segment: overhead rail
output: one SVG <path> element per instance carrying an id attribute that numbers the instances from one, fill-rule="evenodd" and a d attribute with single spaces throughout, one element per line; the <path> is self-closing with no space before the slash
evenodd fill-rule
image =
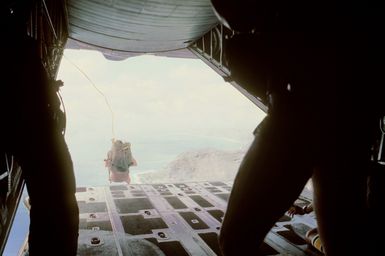
<path id="1" fill-rule="evenodd" d="M 27 27 L 27 34 L 39 42 L 40 50 L 40 54 L 42 62 L 50 77 L 54 79 L 57 74 L 64 49 L 68 36 L 68 23 L 66 9 L 64 0 L 57 1 L 51 0 L 41 0 L 36 3 L 30 14 L 30 18 Z"/>

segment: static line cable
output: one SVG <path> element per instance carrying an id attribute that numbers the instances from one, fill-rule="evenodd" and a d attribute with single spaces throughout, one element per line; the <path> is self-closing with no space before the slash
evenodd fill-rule
<path id="1" fill-rule="evenodd" d="M 66 110 L 63 99 L 60 92 L 60 88 L 57 92 L 57 94 L 60 100 L 61 104 L 63 108 L 64 120 L 65 124 L 64 122 L 63 135 L 64 137 L 66 132 L 66 127 L 67 117 Z"/>
<path id="2" fill-rule="evenodd" d="M 50 26 L 52 31 L 55 38 L 56 39 L 58 39 L 56 32 L 54 27 L 50 16 L 49 13 L 45 0 L 42 1 L 44 8 L 45 12 L 47 16 L 48 22 Z"/>
<path id="3" fill-rule="evenodd" d="M 64 58 L 76 68 L 91 84 L 99 94 L 103 97 L 105 102 L 109 109 L 111 116 L 111 125 L 113 138 L 115 138 L 114 119 L 114 114 L 111 106 L 109 102 L 107 97 L 105 95 L 95 84 L 84 71 L 80 68 L 73 62 L 63 54 Z"/>

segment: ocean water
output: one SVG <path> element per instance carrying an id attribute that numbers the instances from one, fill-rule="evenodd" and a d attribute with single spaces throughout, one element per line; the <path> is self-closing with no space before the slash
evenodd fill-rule
<path id="1" fill-rule="evenodd" d="M 167 165 L 178 157 L 182 153 L 205 149 L 209 149 L 231 151 L 246 149 L 253 140 L 253 135 L 249 131 L 249 136 L 245 136 L 245 140 L 233 140 L 215 137 L 199 136 L 178 135 L 166 137 L 131 140 L 131 145 L 133 156 L 139 164 L 129 169 L 133 176 L 136 174 L 149 171 L 158 171 L 164 169 Z M 103 148 L 93 149 L 86 149 L 82 150 L 78 148 L 79 154 L 72 154 L 76 178 L 78 186 L 104 186 L 109 184 L 107 168 L 104 165 L 104 160 L 110 147 L 110 141 L 106 142 Z M 69 146 L 71 150 L 71 144 Z"/>

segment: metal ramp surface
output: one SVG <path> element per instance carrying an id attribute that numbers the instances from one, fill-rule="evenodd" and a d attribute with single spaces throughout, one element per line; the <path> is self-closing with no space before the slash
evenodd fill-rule
<path id="1" fill-rule="evenodd" d="M 113 185 L 105 187 L 79 187 L 76 194 L 80 212 L 80 226 L 78 255 L 164 255 L 168 256 L 203 255 L 220 255 L 217 239 L 231 188 L 232 182 L 213 181 L 215 182 L 172 183 L 143 185 Z M 312 221 L 305 218 L 291 218 L 285 215 L 276 224 L 268 235 L 260 251 L 264 255 L 319 255 L 316 251 L 309 247 L 304 240 L 293 231 L 292 225 L 306 229 L 312 226 Z M 307 203 L 306 198 L 302 198 L 303 203 Z"/>

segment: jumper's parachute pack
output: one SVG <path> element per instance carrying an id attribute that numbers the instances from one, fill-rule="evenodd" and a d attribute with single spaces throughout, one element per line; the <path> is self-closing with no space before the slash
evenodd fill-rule
<path id="1" fill-rule="evenodd" d="M 131 149 L 131 144 L 128 142 L 123 142 L 120 140 L 113 140 L 112 146 L 110 151 L 108 153 L 108 157 L 106 165 L 112 169 L 119 172 L 123 172 L 128 171 L 129 167 L 134 164 L 133 163 L 133 159 Z"/>

